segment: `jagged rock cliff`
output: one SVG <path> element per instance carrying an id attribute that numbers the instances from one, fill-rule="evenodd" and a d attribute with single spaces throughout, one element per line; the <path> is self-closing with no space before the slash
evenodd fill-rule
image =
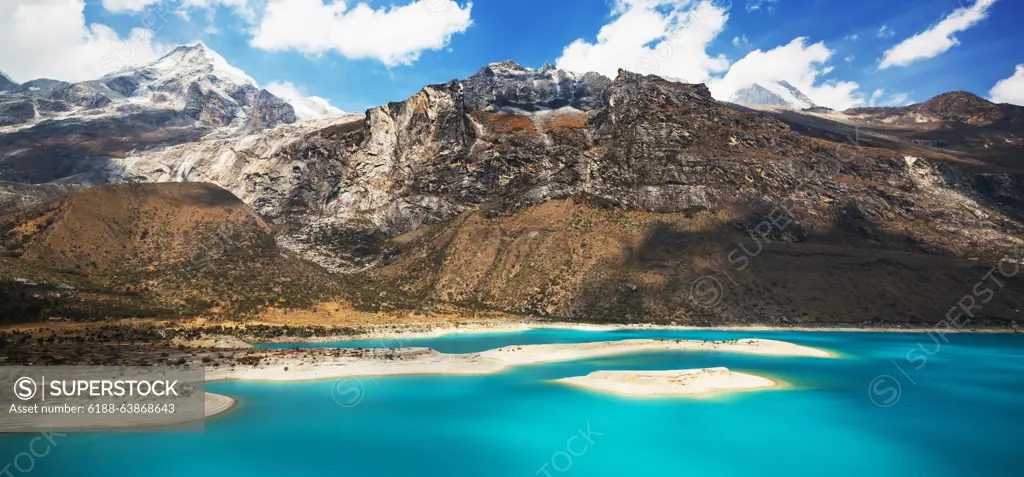
<path id="1" fill-rule="evenodd" d="M 113 182 L 213 182 L 225 187 L 277 227 L 277 243 L 335 272 L 358 275 L 362 284 L 401 294 L 375 295 L 377 304 L 419 308 L 449 302 L 490 309 L 557 316 L 694 322 L 737 321 L 793 320 L 850 320 L 936 321 L 942 313 L 940 300 L 970 288 L 979 266 L 1019 253 L 1024 235 L 1024 173 L 1011 159 L 1020 149 L 1001 149 L 998 156 L 900 141 L 899 131 L 886 131 L 874 110 L 827 114 L 845 121 L 876 124 L 870 145 L 836 134 L 822 117 L 792 111 L 774 116 L 741 110 L 714 100 L 704 85 L 684 84 L 622 71 L 613 79 L 503 62 L 486 66 L 468 79 L 427 86 L 409 99 L 370 109 L 364 114 L 277 126 L 254 134 L 214 137 L 133 151 L 92 162 L 87 172 Z M 934 114 L 936 134 L 970 125 L 975 133 L 1017 145 L 1017 112 L 999 104 L 1000 116 L 989 119 L 988 104 L 939 100 L 905 109 L 904 114 Z M 733 284 L 734 296 L 720 296 L 711 307 L 693 303 L 694 284 L 726 262 L 738 276 L 714 275 Z M 1024 296 L 1006 292 L 988 310 L 994 320 L 1011 318 Z M 229 119 L 227 104 L 208 98 L 194 114 L 220 125 Z M 903 284 L 886 292 L 887 282 Z"/>

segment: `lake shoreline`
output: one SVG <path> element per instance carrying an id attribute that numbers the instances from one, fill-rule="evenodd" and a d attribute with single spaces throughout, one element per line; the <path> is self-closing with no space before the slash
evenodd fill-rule
<path id="1" fill-rule="evenodd" d="M 396 325 L 380 326 L 367 325 L 351 328 L 344 333 L 307 337 L 294 336 L 252 337 L 245 342 L 256 344 L 315 343 L 378 340 L 408 340 L 462 334 L 509 333 L 546 329 L 601 332 L 614 331 L 738 331 L 747 332 L 770 331 L 875 333 L 980 333 L 1011 334 L 1024 332 L 1021 328 L 977 328 L 947 329 L 939 325 L 932 328 L 918 327 L 852 327 L 848 326 L 826 327 L 792 327 L 749 325 L 730 325 L 705 327 L 685 325 L 624 324 L 603 324 L 564 322 L 530 321 L 475 321 L 471 322 L 431 323 L 411 323 L 400 325 L 404 329 L 395 329 Z"/>

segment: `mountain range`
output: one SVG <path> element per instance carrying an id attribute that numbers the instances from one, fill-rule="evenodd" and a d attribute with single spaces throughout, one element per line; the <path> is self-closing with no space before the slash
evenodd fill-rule
<path id="1" fill-rule="evenodd" d="M 8 255 L 0 260 L 1 294 L 43 296 L 36 307 L 17 311 L 29 320 L 52 315 L 102 316 L 58 285 L 122 296 L 113 302 L 137 314 L 258 313 L 267 307 L 329 302 L 373 310 L 432 310 L 445 306 L 576 319 L 692 323 L 750 322 L 779 324 L 936 322 L 1001 259 L 1019 264 L 1024 242 L 1023 108 L 991 102 L 959 91 L 902 108 L 858 108 L 842 112 L 823 109 L 786 82 L 750 85 L 725 102 L 714 100 L 706 86 L 620 71 L 616 78 L 506 62 L 488 64 L 468 78 L 427 86 L 411 97 L 354 114 L 298 121 L 293 106 L 264 90 L 205 46 L 180 47 L 159 61 L 83 83 L 0 83 L 0 199 L 11 212 L 0 217 L 0 233 Z M 214 184 L 230 192 L 232 211 L 245 204 L 262 226 L 245 229 L 241 255 L 217 254 L 182 280 L 182 266 L 211 248 L 201 230 L 231 229 L 238 215 L 213 213 L 201 227 L 176 216 L 174 203 L 212 210 L 204 193 L 161 191 L 177 182 Z M 1024 281 L 1007 275 L 1004 287 L 972 317 L 977 323 L 1006 324 L 1019 318 L 1024 301 Z M 112 208 L 98 221 L 124 224 L 113 238 L 79 232 L 89 208 L 68 203 L 107 203 Z M 147 243 L 174 243 L 172 257 L 143 251 Z M 107 186 L 66 194 L 92 185 L 146 183 L 147 190 Z M 270 288 L 250 284 L 246 277 L 264 277 Z"/>

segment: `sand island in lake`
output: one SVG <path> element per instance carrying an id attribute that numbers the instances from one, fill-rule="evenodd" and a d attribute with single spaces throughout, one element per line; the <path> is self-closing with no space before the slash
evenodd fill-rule
<path id="1" fill-rule="evenodd" d="M 519 345 L 509 346 L 477 353 L 447 354 L 426 348 L 376 349 L 324 349 L 292 350 L 288 353 L 272 354 L 263 358 L 254 366 L 239 365 L 207 369 L 207 381 L 238 379 L 244 380 L 285 381 L 351 377 L 423 374 L 458 375 L 492 374 L 514 366 L 576 360 L 642 352 L 665 351 L 714 351 L 782 356 L 833 357 L 829 352 L 782 341 L 755 339 L 745 339 L 721 341 L 707 340 L 682 340 L 634 339 L 630 340 L 599 342 Z"/>
<path id="2" fill-rule="evenodd" d="M 554 381 L 583 388 L 632 396 L 695 396 L 720 391 L 752 390 L 773 387 L 777 385 L 774 380 L 761 376 L 731 371 L 724 367 L 658 371 L 641 370 L 637 371 L 596 371 L 584 376 L 562 378 Z"/>

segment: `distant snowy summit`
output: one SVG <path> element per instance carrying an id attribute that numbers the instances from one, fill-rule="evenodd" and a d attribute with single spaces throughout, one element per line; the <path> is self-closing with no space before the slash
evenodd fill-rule
<path id="1" fill-rule="evenodd" d="M 249 133 L 296 121 L 295 109 L 282 99 L 260 88 L 254 80 L 203 44 L 180 46 L 156 61 L 142 66 L 127 67 L 97 79 L 72 84 L 53 80 L 36 80 L 20 85 L 0 80 L 0 89 L 7 90 L 0 98 L 0 126 L 29 125 L 46 119 L 65 120 L 97 119 L 111 116 L 150 115 L 150 120 L 182 126 L 191 119 L 200 127 L 223 129 L 225 133 Z"/>
<path id="2" fill-rule="evenodd" d="M 728 102 L 749 106 L 770 106 L 787 107 L 800 110 L 818 107 L 808 96 L 785 80 L 776 82 L 758 82 L 736 91 L 729 97 Z"/>
<path id="3" fill-rule="evenodd" d="M 294 86 L 283 95 L 276 95 L 266 89 L 261 89 L 255 80 L 202 43 L 178 47 L 158 60 L 148 64 L 123 68 L 95 80 L 73 83 L 47 79 L 32 80 L 20 85 L 0 73 L 0 126 L 26 127 L 44 120 L 89 119 L 137 114 L 152 114 L 157 122 L 169 121 L 179 127 L 191 120 L 200 128 L 214 128 L 219 135 L 247 134 L 304 119 L 343 114 L 322 98 L 302 96 Z"/>

